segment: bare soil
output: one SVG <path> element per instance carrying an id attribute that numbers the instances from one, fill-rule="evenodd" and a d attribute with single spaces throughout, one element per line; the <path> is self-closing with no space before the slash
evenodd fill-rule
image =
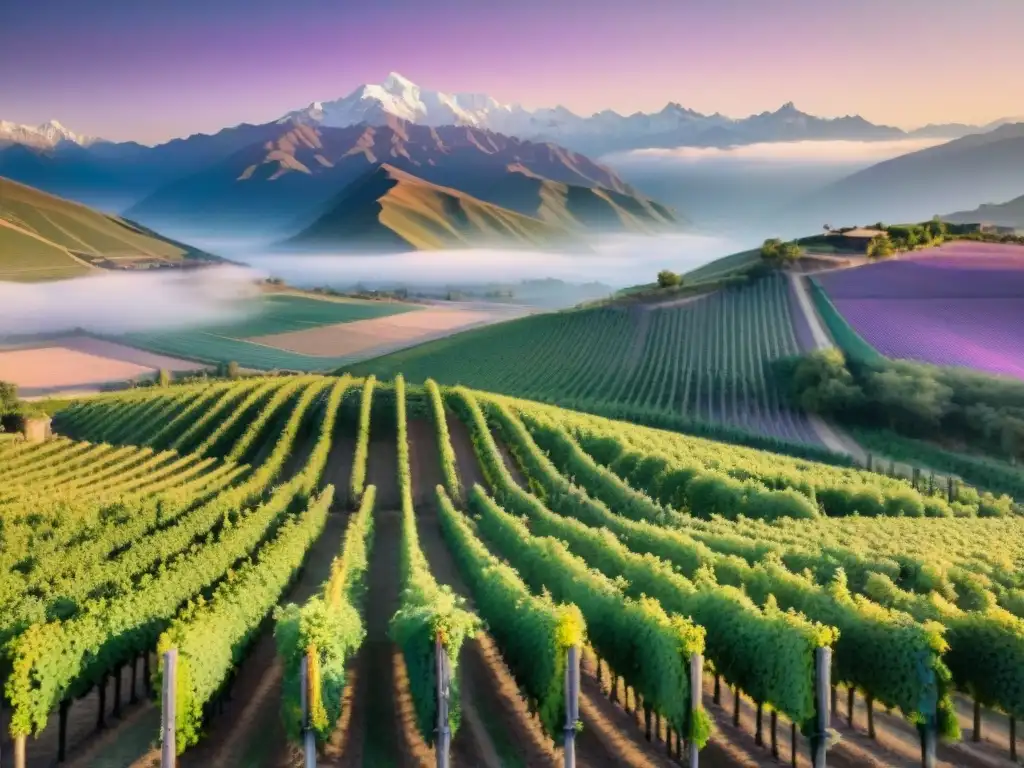
<path id="1" fill-rule="evenodd" d="M 476 483 L 486 488 L 486 482 L 479 464 L 468 427 L 453 414 L 449 413 L 446 418 L 450 438 L 456 459 L 457 471 L 464 490 L 468 491 Z"/>
<path id="2" fill-rule="evenodd" d="M 72 389 L 98 389 L 100 384 L 123 381 L 153 374 L 162 368 L 172 371 L 191 371 L 206 367 L 197 363 L 159 355 L 104 340 L 82 335 L 57 338 L 35 346 L 0 350 L 0 380 L 10 381 L 18 385 L 23 395 L 32 396 Z"/>
<path id="3" fill-rule="evenodd" d="M 358 354 L 384 347 L 407 346 L 488 322 L 506 317 L 491 312 L 431 307 L 421 310 L 366 320 L 361 320 L 298 331 L 254 337 L 249 341 L 304 355 L 333 357 Z"/>
<path id="4" fill-rule="evenodd" d="M 132 666 L 127 666 L 121 671 L 121 702 L 120 717 L 113 715 L 115 699 L 116 681 L 113 676 L 107 681 L 104 712 L 105 716 L 105 728 L 97 731 L 100 697 L 97 689 L 93 689 L 84 697 L 73 702 L 68 712 L 67 721 L 66 754 L 68 761 L 75 761 L 83 765 L 99 765 L 99 762 L 81 763 L 82 757 L 95 751 L 99 746 L 112 740 L 123 726 L 134 722 L 145 709 L 151 706 L 146 699 L 142 660 L 139 660 L 135 672 L 136 702 L 131 703 L 132 679 Z M 44 729 L 38 738 L 29 738 L 26 749 L 28 768 L 47 768 L 57 764 L 59 715 L 55 710 L 50 716 Z M 0 755 L 13 755 L 13 746 L 9 733 L 10 710 L 4 709 L 0 715 Z M 158 737 L 158 731 L 153 731 L 152 738 Z"/>

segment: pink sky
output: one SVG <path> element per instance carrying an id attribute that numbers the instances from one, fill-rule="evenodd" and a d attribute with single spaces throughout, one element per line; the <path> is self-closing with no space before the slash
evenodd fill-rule
<path id="1" fill-rule="evenodd" d="M 858 113 L 875 122 L 914 127 L 931 122 L 985 122 L 1024 111 L 1024 3 L 1013 0 L 600 0 L 433 0 L 344 1 L 196 0 L 48 0 L 44 11 L 22 2 L 6 7 L 0 31 L 0 119 L 34 124 L 54 117 L 81 133 L 151 142 L 246 121 L 263 122 L 312 101 L 342 97 L 362 82 L 379 82 L 393 69 L 426 87 L 449 91 L 480 91 L 529 106 L 564 105 L 582 114 L 610 108 L 623 112 L 659 110 L 670 100 L 701 111 L 743 116 L 793 101 L 805 111 L 826 116 Z"/>

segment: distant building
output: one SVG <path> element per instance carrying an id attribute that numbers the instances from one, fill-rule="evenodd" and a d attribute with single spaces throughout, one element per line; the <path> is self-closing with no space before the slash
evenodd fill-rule
<path id="1" fill-rule="evenodd" d="M 22 431 L 27 442 L 32 443 L 41 443 L 48 439 L 52 436 L 51 417 L 43 415 L 23 418 Z"/>
<path id="2" fill-rule="evenodd" d="M 825 237 L 837 251 L 866 253 L 869 243 L 877 236 L 888 237 L 888 232 L 878 229 L 862 227 L 850 227 L 836 230 L 829 230 Z"/>

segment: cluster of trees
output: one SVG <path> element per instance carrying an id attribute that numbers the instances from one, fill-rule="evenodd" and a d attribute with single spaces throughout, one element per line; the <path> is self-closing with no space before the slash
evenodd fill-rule
<path id="1" fill-rule="evenodd" d="M 43 415 L 44 411 L 36 406 L 20 399 L 17 384 L 0 380 L 0 433 L 7 432 L 16 432 L 22 430 L 24 419 L 38 415 Z"/>
<path id="2" fill-rule="evenodd" d="M 763 260 L 776 264 L 786 264 L 794 262 L 802 256 L 803 250 L 797 241 L 787 241 L 785 242 L 778 238 L 771 238 L 765 240 L 761 247 L 760 253 Z"/>
<path id="3" fill-rule="evenodd" d="M 776 365 L 776 373 L 793 404 L 805 410 L 855 424 L 883 427 L 903 436 L 944 441 L 955 440 L 990 454 L 1015 460 L 1024 458 L 1024 382 L 990 376 L 962 369 L 891 360 L 857 363 L 847 360 L 838 349 L 816 351 L 804 357 L 782 359 Z"/>
<path id="4" fill-rule="evenodd" d="M 661 288 L 668 288 L 677 287 L 683 284 L 684 281 L 681 275 L 670 270 L 664 269 L 659 272 L 657 276 L 657 285 Z"/>

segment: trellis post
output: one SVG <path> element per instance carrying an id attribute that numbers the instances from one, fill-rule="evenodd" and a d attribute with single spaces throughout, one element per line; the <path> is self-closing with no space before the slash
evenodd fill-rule
<path id="1" fill-rule="evenodd" d="M 302 716 L 302 727 L 304 750 L 305 768 L 316 768 L 316 751 L 314 735 L 310 726 L 309 663 L 308 655 L 304 654 L 301 659 L 300 672 L 300 682 L 301 688 L 300 697 Z"/>
<path id="2" fill-rule="evenodd" d="M 161 768 L 175 768 L 176 762 L 176 726 L 175 722 L 176 708 L 176 678 L 178 653 L 176 647 L 165 651 L 163 659 L 162 699 L 161 758 Z"/>
<path id="3" fill-rule="evenodd" d="M 435 749 L 437 768 L 450 768 L 449 756 L 451 736 L 449 721 L 450 683 L 450 668 L 445 650 L 440 635 L 435 638 L 436 673 L 437 683 L 437 737 Z"/>
<path id="4" fill-rule="evenodd" d="M 702 688 L 703 682 L 702 678 L 704 659 L 702 654 L 693 654 L 690 659 L 690 718 L 694 718 L 702 705 Z M 692 736 L 694 730 L 691 723 L 690 733 L 687 738 L 688 756 L 688 762 L 689 768 L 697 768 L 699 764 L 699 748 Z"/>
<path id="5" fill-rule="evenodd" d="M 580 660 L 579 655 L 580 649 L 576 646 L 570 646 L 567 652 L 567 660 L 565 690 L 566 720 L 564 730 L 564 768 L 576 768 L 575 754 L 576 723 L 578 719 L 578 703 L 580 672 Z"/>
<path id="6" fill-rule="evenodd" d="M 830 720 L 831 659 L 832 655 L 832 649 L 827 647 L 820 647 L 816 649 L 815 662 L 816 683 L 815 688 L 815 702 L 816 712 L 814 733 L 811 739 L 811 748 L 813 768 L 825 768 Z"/>

